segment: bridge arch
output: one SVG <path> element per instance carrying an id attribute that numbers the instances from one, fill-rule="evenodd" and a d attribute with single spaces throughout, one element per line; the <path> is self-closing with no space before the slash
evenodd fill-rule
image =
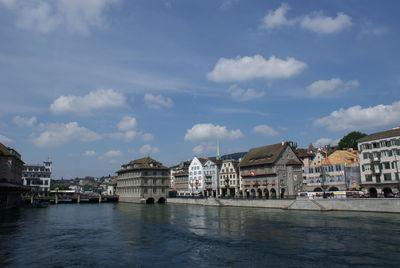
<path id="1" fill-rule="evenodd" d="M 146 199 L 146 204 L 154 204 L 155 201 L 154 198 L 150 197 L 151 198 Z"/>
<path id="2" fill-rule="evenodd" d="M 157 203 L 160 204 L 164 204 L 166 201 L 167 200 L 163 197 L 162 197 L 158 199 Z"/>

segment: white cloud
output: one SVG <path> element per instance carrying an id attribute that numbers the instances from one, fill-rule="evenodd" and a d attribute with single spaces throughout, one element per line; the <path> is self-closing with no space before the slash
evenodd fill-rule
<path id="1" fill-rule="evenodd" d="M 290 6 L 284 2 L 278 9 L 274 10 L 269 10 L 262 20 L 260 28 L 268 30 L 279 28 L 283 26 L 293 26 L 297 25 L 304 29 L 306 29 L 318 33 L 327 34 L 339 32 L 351 26 L 352 24 L 351 17 L 346 14 L 342 12 L 337 13 L 336 17 L 324 16 L 322 11 L 314 12 L 310 13 L 310 14 L 289 19 L 286 17 L 286 13 L 290 10 Z"/>
<path id="2" fill-rule="evenodd" d="M 301 27 L 317 33 L 326 33 L 326 34 L 339 32 L 352 25 L 351 18 L 347 15 L 341 12 L 337 13 L 336 18 L 333 18 L 325 16 L 320 12 L 314 12 L 313 14 L 305 16 L 301 21 L 300 24 Z"/>
<path id="3" fill-rule="evenodd" d="M 138 135 L 138 134 L 139 133 L 134 130 L 127 130 L 129 131 L 113 133 L 109 134 L 106 134 L 104 135 L 118 140 L 131 141 L 135 139 Z"/>
<path id="4" fill-rule="evenodd" d="M 385 105 L 381 104 L 376 106 L 365 108 L 358 105 L 345 109 L 342 108 L 336 111 L 334 111 L 328 116 L 318 119 L 314 121 L 315 125 L 321 127 L 325 127 L 329 130 L 333 131 L 356 130 L 366 130 L 393 125 L 400 124 L 400 100 L 389 105 Z"/>
<path id="5" fill-rule="evenodd" d="M 137 126 L 137 122 L 135 118 L 133 117 L 128 116 L 124 116 L 121 120 L 117 125 L 117 127 L 119 130 L 124 131 L 135 129 Z"/>
<path id="6" fill-rule="evenodd" d="M 389 32 L 389 30 L 387 27 L 383 26 L 378 26 L 369 21 L 368 21 L 361 24 L 361 34 L 371 36 L 378 36 L 383 35 Z"/>
<path id="7" fill-rule="evenodd" d="M 290 10 L 290 6 L 286 3 L 282 3 L 280 7 L 278 9 L 274 10 L 269 10 L 265 16 L 263 17 L 262 22 L 261 28 L 268 29 L 272 29 L 287 25 L 292 25 L 297 22 L 294 20 L 288 20 L 286 17 L 286 13 Z"/>
<path id="8" fill-rule="evenodd" d="M 195 124 L 192 128 L 187 130 L 184 139 L 190 141 L 197 141 L 218 140 L 235 139 L 239 138 L 243 136 L 242 132 L 238 129 L 239 130 L 228 130 L 226 126 L 222 126 L 210 124 Z"/>
<path id="9" fill-rule="evenodd" d="M 262 97 L 265 96 L 265 92 L 255 90 L 250 88 L 248 89 L 243 89 L 237 86 L 237 85 L 233 85 L 229 87 L 228 92 L 230 93 L 231 97 L 239 101 L 248 101 L 253 99 L 257 99 Z"/>
<path id="10" fill-rule="evenodd" d="M 122 155 L 122 152 L 118 150 L 111 150 L 106 152 L 101 156 L 109 158 L 118 157 Z"/>
<path id="11" fill-rule="evenodd" d="M 27 118 L 19 116 L 15 116 L 13 119 L 13 121 L 17 126 L 22 127 L 31 127 L 35 125 L 37 121 L 37 118 L 34 116 L 30 118 Z"/>
<path id="12" fill-rule="evenodd" d="M 212 71 L 207 74 L 207 79 L 218 82 L 244 81 L 258 78 L 273 79 L 289 78 L 298 74 L 304 70 L 308 65 L 291 57 L 287 57 L 286 59 L 282 59 L 272 56 L 267 60 L 262 55 L 256 55 L 252 57 L 248 56 L 242 57 L 237 57 L 233 59 L 220 58 Z"/>
<path id="13" fill-rule="evenodd" d="M 150 156 L 150 155 L 154 155 L 159 153 L 159 148 L 153 146 L 148 144 L 143 145 L 139 150 L 139 153 L 143 155 Z"/>
<path id="14" fill-rule="evenodd" d="M 337 93 L 343 91 L 349 90 L 351 89 L 359 86 L 359 82 L 356 80 L 350 80 L 346 82 L 343 81 L 339 78 L 333 78 L 329 80 L 319 80 L 314 82 L 307 87 L 307 90 L 311 96 L 315 97 L 329 93 Z"/>
<path id="15" fill-rule="evenodd" d="M 150 108 L 160 110 L 162 107 L 169 108 L 173 106 L 173 103 L 171 99 L 167 97 L 164 97 L 160 95 L 145 94 L 144 98 L 145 104 Z"/>
<path id="16" fill-rule="evenodd" d="M 36 31 L 42 33 L 47 33 L 52 32 L 60 28 L 64 28 L 71 33 L 88 34 L 92 27 L 104 27 L 107 25 L 105 15 L 104 16 L 105 10 L 113 4 L 118 2 L 118 0 L 60 0 L 56 1 L 52 0 L 38 0 L 34 1 L 18 0 L 1 0 L 0 3 L 7 8 L 13 10 L 17 17 L 16 24 L 18 28 Z"/>
<path id="17" fill-rule="evenodd" d="M 0 135 L 0 143 L 6 144 L 8 143 L 12 143 L 13 141 L 12 139 L 2 135 Z"/>
<path id="18" fill-rule="evenodd" d="M 86 142 L 89 141 L 95 141 L 103 138 L 102 136 L 84 127 L 80 127 L 77 122 L 70 122 L 66 124 L 60 123 L 49 124 L 47 125 L 41 125 L 45 130 L 37 137 L 33 139 L 33 143 L 38 147 L 43 148 L 60 146 L 72 140 L 77 140 Z"/>
<path id="19" fill-rule="evenodd" d="M 325 138 L 321 138 L 316 141 L 312 143 L 314 147 L 319 148 L 323 147 L 327 145 L 336 146 L 338 144 L 339 140 L 338 139 L 334 140 L 336 139 Z"/>
<path id="20" fill-rule="evenodd" d="M 142 140 L 145 142 L 150 142 L 154 140 L 154 136 L 150 133 L 144 133 L 142 136 Z"/>
<path id="21" fill-rule="evenodd" d="M 203 155 L 207 153 L 216 152 L 216 146 L 210 143 L 202 143 L 194 147 L 192 151 L 194 155 Z"/>
<path id="22" fill-rule="evenodd" d="M 119 92 L 115 91 L 111 89 L 106 90 L 101 88 L 100 90 L 92 91 L 88 94 L 84 96 L 61 96 L 52 103 L 50 107 L 51 111 L 57 114 L 63 114 L 67 113 L 78 114 L 90 114 L 94 110 L 123 107 L 125 104 L 125 98 L 123 94 Z"/>
<path id="23" fill-rule="evenodd" d="M 88 150 L 90 151 L 85 151 L 84 155 L 90 157 L 95 156 L 97 153 L 93 150 Z"/>
<path id="24" fill-rule="evenodd" d="M 277 136 L 279 133 L 271 127 L 266 125 L 258 125 L 253 128 L 253 132 L 260 135 L 265 136 Z"/>

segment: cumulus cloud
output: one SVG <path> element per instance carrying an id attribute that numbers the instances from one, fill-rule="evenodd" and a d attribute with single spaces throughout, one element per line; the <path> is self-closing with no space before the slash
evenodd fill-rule
<path id="1" fill-rule="evenodd" d="M 338 139 L 322 138 L 321 138 L 316 141 L 312 143 L 314 147 L 319 148 L 323 147 L 327 145 L 336 146 L 339 142 L 339 140 Z"/>
<path id="2" fill-rule="evenodd" d="M 139 153 L 143 155 L 150 156 L 150 155 L 154 155 L 159 153 L 159 148 L 153 146 L 148 144 L 143 145 L 139 150 Z"/>
<path id="3" fill-rule="evenodd" d="M 235 139 L 239 138 L 243 136 L 242 132 L 238 129 L 239 130 L 228 130 L 226 126 L 222 126 L 210 124 L 195 124 L 192 128 L 187 130 L 184 139 L 190 141 L 197 141 L 218 140 Z"/>
<path id="4" fill-rule="evenodd" d="M 128 131 L 112 133 L 108 134 L 105 134 L 105 136 L 110 137 L 114 139 L 127 141 L 131 141 L 135 139 L 139 134 L 137 131 L 133 130 L 128 130 Z"/>
<path id="5" fill-rule="evenodd" d="M 285 16 L 290 9 L 290 6 L 284 2 L 278 9 L 274 10 L 269 10 L 266 15 L 262 19 L 262 23 L 260 28 L 268 30 L 279 28 L 286 26 L 293 26 L 297 25 L 302 28 L 318 33 L 325 34 L 329 34 L 339 32 L 351 26 L 352 24 L 351 17 L 346 14 L 342 12 L 337 13 L 336 17 L 325 16 L 322 11 L 314 12 L 309 14 L 289 19 Z"/>
<path id="6" fill-rule="evenodd" d="M 277 136 L 278 134 L 278 132 L 271 127 L 267 125 L 258 125 L 253 128 L 253 132 L 260 135 L 265 136 Z"/>
<path id="7" fill-rule="evenodd" d="M 314 82 L 307 87 L 307 91 L 308 91 L 310 95 L 314 97 L 326 94 L 335 92 L 339 92 L 349 90 L 359 86 L 359 82 L 356 80 L 350 80 L 346 82 L 343 81 L 339 78 L 333 78 L 329 80 L 319 80 Z"/>
<path id="8" fill-rule="evenodd" d="M 324 16 L 322 12 L 314 12 L 313 14 L 305 16 L 300 22 L 300 26 L 305 29 L 318 33 L 326 33 L 326 34 L 339 32 L 352 25 L 351 18 L 347 15 L 341 12 L 337 13 L 336 19 L 328 16 Z"/>
<path id="9" fill-rule="evenodd" d="M 194 155 L 203 155 L 209 153 L 216 152 L 216 146 L 214 144 L 210 143 L 201 143 L 193 148 L 192 151 Z"/>
<path id="10" fill-rule="evenodd" d="M 243 89 L 237 86 L 237 85 L 233 85 L 229 87 L 228 92 L 230 93 L 231 97 L 238 101 L 248 101 L 253 99 L 257 99 L 262 97 L 265 96 L 265 92 L 255 90 L 250 88 L 248 89 Z"/>
<path id="11" fill-rule="evenodd" d="M 324 127 L 332 131 L 357 130 L 366 130 L 398 124 L 400 124 L 400 100 L 389 105 L 385 105 L 381 104 L 376 106 L 364 108 L 358 105 L 345 109 L 342 108 L 336 111 L 334 111 L 328 116 L 315 120 L 314 124 L 320 127 Z"/>
<path id="12" fill-rule="evenodd" d="M 262 20 L 261 28 L 268 29 L 272 29 L 282 27 L 280 26 L 292 25 L 296 23 L 296 20 L 290 20 L 286 18 L 286 13 L 290 10 L 290 6 L 288 4 L 284 3 L 277 9 L 275 10 L 269 10 Z"/>
<path id="13" fill-rule="evenodd" d="M 0 143 L 2 143 L 6 145 L 6 144 L 14 142 L 13 141 L 12 139 L 2 135 L 0 135 Z"/>
<path id="14" fill-rule="evenodd" d="M 117 125 L 117 128 L 122 131 L 125 131 L 135 129 L 137 126 L 137 122 L 135 118 L 130 116 L 124 116 L 121 120 Z"/>
<path id="15" fill-rule="evenodd" d="M 144 99 L 146 105 L 150 108 L 160 110 L 162 107 L 169 108 L 173 106 L 173 103 L 171 99 L 167 97 L 163 97 L 162 95 L 159 95 L 145 94 Z"/>
<path id="16" fill-rule="evenodd" d="M 87 142 L 90 141 L 94 141 L 102 139 L 102 136 L 84 127 L 79 126 L 78 122 L 70 122 L 65 124 L 61 123 L 57 123 L 45 125 L 43 125 L 44 131 L 37 137 L 33 139 L 33 143 L 39 148 L 54 147 L 60 146 L 69 142 L 69 141 L 76 140 Z"/>
<path id="17" fill-rule="evenodd" d="M 90 157 L 95 156 L 97 153 L 93 150 L 88 150 L 90 151 L 85 151 L 84 155 Z"/>
<path id="18" fill-rule="evenodd" d="M 111 150 L 106 152 L 101 156 L 109 158 L 118 157 L 122 155 L 122 152 L 118 150 Z"/>
<path id="19" fill-rule="evenodd" d="M 237 57 L 233 59 L 220 58 L 217 62 L 212 71 L 207 74 L 207 78 L 212 81 L 219 82 L 244 81 L 258 78 L 273 79 L 289 78 L 298 74 L 304 70 L 308 65 L 291 57 L 287 57 L 286 59 L 282 59 L 272 56 L 267 60 L 262 55 L 256 55 L 254 56 Z"/>
<path id="20" fill-rule="evenodd" d="M 18 126 L 21 127 L 31 127 L 35 125 L 37 121 L 37 118 L 35 116 L 28 118 L 19 116 L 15 116 L 12 121 Z"/>
<path id="21" fill-rule="evenodd" d="M 125 98 L 123 94 L 119 92 L 115 91 L 111 89 L 101 89 L 99 90 L 91 91 L 90 93 L 84 96 L 61 96 L 58 98 L 51 104 L 50 109 L 53 112 L 57 114 L 64 114 L 68 113 L 77 114 L 91 114 L 95 110 L 104 109 L 124 107 L 125 103 Z"/>
<path id="22" fill-rule="evenodd" d="M 16 25 L 18 28 L 36 31 L 42 33 L 50 33 L 60 28 L 64 28 L 71 33 L 86 34 L 90 33 L 91 28 L 96 27 L 103 27 L 107 25 L 106 18 L 104 13 L 111 5 L 117 3 L 119 0 L 60 0 L 56 1 L 52 0 L 37 0 L 33 1 L 19 0 L 0 0 L 0 4 L 16 13 Z"/>

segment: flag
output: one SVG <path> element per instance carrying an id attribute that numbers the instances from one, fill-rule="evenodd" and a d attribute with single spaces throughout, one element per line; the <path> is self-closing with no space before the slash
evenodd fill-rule
<path id="1" fill-rule="evenodd" d="M 250 171 L 250 175 L 252 176 L 256 176 L 255 175 L 254 171 Z"/>

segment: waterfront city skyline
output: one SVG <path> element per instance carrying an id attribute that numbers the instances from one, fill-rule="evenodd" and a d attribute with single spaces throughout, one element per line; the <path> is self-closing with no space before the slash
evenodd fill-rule
<path id="1" fill-rule="evenodd" d="M 112 174 L 130 160 L 149 155 L 166 165 L 172 165 L 194 157 L 215 155 L 216 140 L 220 140 L 222 154 L 245 151 L 255 147 L 291 140 L 305 148 L 310 142 L 316 145 L 332 144 L 353 130 L 368 133 L 389 129 L 400 125 L 400 74 L 397 67 L 399 40 L 398 1 L 248 1 L 238 0 L 204 1 L 165 0 L 155 1 L 99 0 L 95 1 L 0 0 L 0 64 L 1 68 L 0 141 L 21 153 L 26 163 L 40 163 L 49 157 L 54 163 L 54 179 L 69 178 L 89 175 L 98 176 Z"/>

